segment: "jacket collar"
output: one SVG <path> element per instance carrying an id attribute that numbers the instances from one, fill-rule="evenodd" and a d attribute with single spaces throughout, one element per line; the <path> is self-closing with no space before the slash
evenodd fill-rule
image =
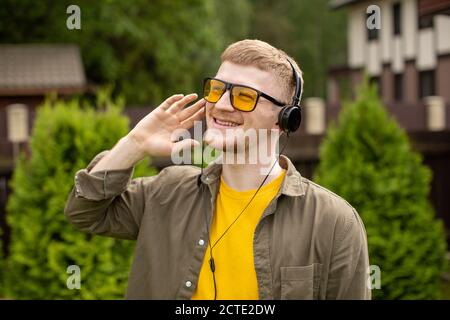
<path id="1" fill-rule="evenodd" d="M 302 177 L 293 164 L 286 156 L 280 154 L 280 164 L 282 168 L 286 170 L 286 175 L 280 188 L 280 193 L 289 196 L 302 196 L 306 193 L 302 183 Z M 212 162 L 203 170 L 203 174 L 201 180 L 205 185 L 219 184 L 221 172 L 222 171 L 221 156 L 220 156 Z"/>

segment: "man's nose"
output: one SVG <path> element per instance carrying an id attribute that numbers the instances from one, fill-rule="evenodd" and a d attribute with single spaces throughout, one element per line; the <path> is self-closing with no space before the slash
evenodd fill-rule
<path id="1" fill-rule="evenodd" d="M 230 112 L 234 112 L 236 110 L 232 107 L 230 99 L 230 92 L 228 91 L 227 90 L 215 104 L 215 108 L 216 108 L 219 110 Z"/>

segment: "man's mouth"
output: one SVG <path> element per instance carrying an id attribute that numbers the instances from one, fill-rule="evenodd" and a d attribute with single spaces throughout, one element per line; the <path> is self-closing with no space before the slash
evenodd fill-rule
<path id="1" fill-rule="evenodd" d="M 241 123 L 234 122 L 229 120 L 220 119 L 213 117 L 214 123 L 217 127 L 228 128 L 236 127 L 241 125 Z"/>

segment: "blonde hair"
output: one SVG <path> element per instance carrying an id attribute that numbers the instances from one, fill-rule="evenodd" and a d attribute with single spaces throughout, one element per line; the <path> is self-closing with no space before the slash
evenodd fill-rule
<path id="1" fill-rule="evenodd" d="M 227 61 L 237 64 L 249 66 L 254 66 L 261 70 L 271 72 L 276 78 L 280 84 L 282 94 L 281 98 L 283 102 L 290 103 L 295 90 L 295 81 L 291 65 L 289 64 L 288 59 L 292 62 L 299 75 L 302 80 L 302 93 L 303 91 L 303 79 L 301 70 L 293 58 L 289 56 L 283 51 L 274 47 L 263 41 L 246 39 L 234 43 L 228 46 L 223 52 L 221 56 L 221 61 L 223 62 Z"/>

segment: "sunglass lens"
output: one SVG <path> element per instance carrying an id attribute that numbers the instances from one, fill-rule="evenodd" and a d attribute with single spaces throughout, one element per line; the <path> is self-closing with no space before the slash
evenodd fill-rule
<path id="1" fill-rule="evenodd" d="M 256 91 L 250 88 L 235 86 L 232 91 L 233 104 L 236 109 L 243 111 L 252 111 L 256 105 L 258 94 Z"/>
<path id="2" fill-rule="evenodd" d="M 204 84 L 204 96 L 205 100 L 211 103 L 216 103 L 221 97 L 225 89 L 225 84 L 219 81 L 212 79 L 207 79 Z"/>

